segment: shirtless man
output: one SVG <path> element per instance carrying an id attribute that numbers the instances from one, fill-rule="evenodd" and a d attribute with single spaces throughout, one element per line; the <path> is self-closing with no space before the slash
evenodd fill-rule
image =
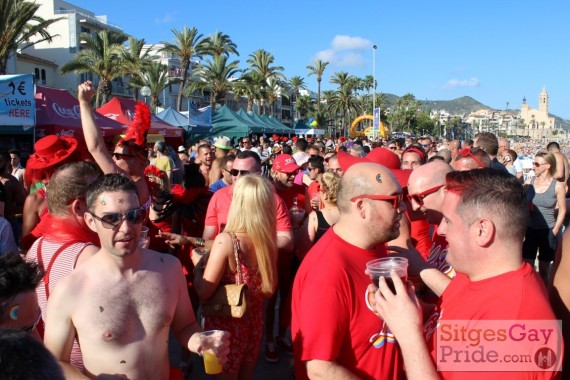
<path id="1" fill-rule="evenodd" d="M 61 280 L 49 299 L 45 338 L 46 346 L 60 362 L 67 376 L 75 378 L 93 378 L 104 375 L 134 379 L 169 379 L 168 335 L 171 328 L 178 340 L 191 351 L 202 355 L 206 343 L 223 364 L 229 351 L 228 334 L 224 332 L 217 332 L 210 335 L 204 334 L 196 322 L 188 294 L 186 281 L 179 261 L 174 257 L 137 247 L 145 212 L 140 206 L 135 185 L 127 178 L 118 174 L 108 174 L 97 179 L 88 189 L 86 198 L 88 210 L 84 217 L 89 228 L 98 233 L 102 246 L 97 254 L 90 259 L 88 265 L 81 266 Z M 69 364 L 71 344 L 75 336 L 80 341 L 85 368 L 85 376 Z"/>

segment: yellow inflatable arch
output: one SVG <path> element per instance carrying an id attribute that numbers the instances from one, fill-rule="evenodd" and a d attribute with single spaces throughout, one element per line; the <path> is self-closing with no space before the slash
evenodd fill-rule
<path id="1" fill-rule="evenodd" d="M 373 116 L 371 115 L 363 115 L 358 117 L 352 122 L 350 130 L 350 138 L 355 137 L 359 134 L 360 134 L 364 135 L 369 133 L 372 129 L 372 127 L 368 127 L 363 131 L 359 133 L 356 132 L 356 127 L 361 121 L 366 120 L 373 120 Z M 380 125 L 380 134 L 382 137 L 386 137 L 387 128 L 383 122 L 381 122 Z"/>

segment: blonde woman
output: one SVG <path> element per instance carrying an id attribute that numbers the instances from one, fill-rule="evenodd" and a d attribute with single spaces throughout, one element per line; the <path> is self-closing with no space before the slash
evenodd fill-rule
<path id="1" fill-rule="evenodd" d="M 554 255 L 566 212 L 565 184 L 553 178 L 556 171 L 556 157 L 551 153 L 544 150 L 536 154 L 533 162 L 535 177 L 529 178 L 525 183 L 530 214 L 530 218 L 523 245 L 523 258 L 533 266 L 539 250 L 539 273 L 545 283 L 549 284 L 550 268 L 551 264 L 554 259 Z"/>
<path id="2" fill-rule="evenodd" d="M 320 210 L 312 211 L 302 227 L 303 233 L 299 235 L 298 247 L 300 256 L 304 256 L 308 251 L 328 230 L 332 226 L 337 223 L 339 216 L 339 211 L 336 204 L 336 197 L 341 178 L 333 172 L 324 172 L 319 182 L 319 190 L 321 206 Z"/>
<path id="3" fill-rule="evenodd" d="M 228 361 L 224 366 L 222 374 L 213 377 L 221 379 L 252 379 L 259 354 L 262 334 L 262 305 L 264 298 L 273 295 L 277 282 L 277 270 L 276 266 L 277 250 L 275 241 L 276 231 L 276 207 L 273 187 L 266 178 L 256 175 L 247 175 L 239 179 L 234 186 L 232 200 L 225 229 L 215 240 L 210 253 L 201 259 L 193 256 L 193 260 L 196 267 L 194 282 L 195 289 L 201 299 L 206 300 L 213 296 L 219 284 L 236 284 L 237 270 L 232 235 L 236 238 L 238 250 L 239 263 L 244 282 L 249 286 L 249 301 L 247 313 L 242 319 L 218 317 L 206 317 L 205 322 L 205 330 L 225 330 L 231 333 L 230 344 L 231 350 Z"/>

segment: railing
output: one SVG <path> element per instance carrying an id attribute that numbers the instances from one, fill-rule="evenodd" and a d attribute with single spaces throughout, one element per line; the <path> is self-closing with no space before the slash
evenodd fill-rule
<path id="1" fill-rule="evenodd" d="M 122 31 L 123 30 L 120 26 L 113 24 L 101 19 L 96 16 L 85 13 L 78 10 L 70 9 L 60 9 L 58 10 L 54 10 L 54 14 L 72 14 L 74 13 L 79 15 L 92 21 L 117 29 Z"/>

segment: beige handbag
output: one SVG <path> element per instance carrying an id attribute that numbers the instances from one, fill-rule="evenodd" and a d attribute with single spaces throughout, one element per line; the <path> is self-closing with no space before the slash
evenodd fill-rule
<path id="1" fill-rule="evenodd" d="M 232 240 L 236 262 L 237 272 L 237 280 L 238 284 L 233 284 L 219 285 L 216 291 L 212 297 L 205 301 L 201 301 L 202 314 L 207 317 L 226 317 L 241 318 L 246 314 L 249 295 L 248 287 L 244 282 L 239 259 L 237 242 L 235 234 L 230 233 Z"/>

